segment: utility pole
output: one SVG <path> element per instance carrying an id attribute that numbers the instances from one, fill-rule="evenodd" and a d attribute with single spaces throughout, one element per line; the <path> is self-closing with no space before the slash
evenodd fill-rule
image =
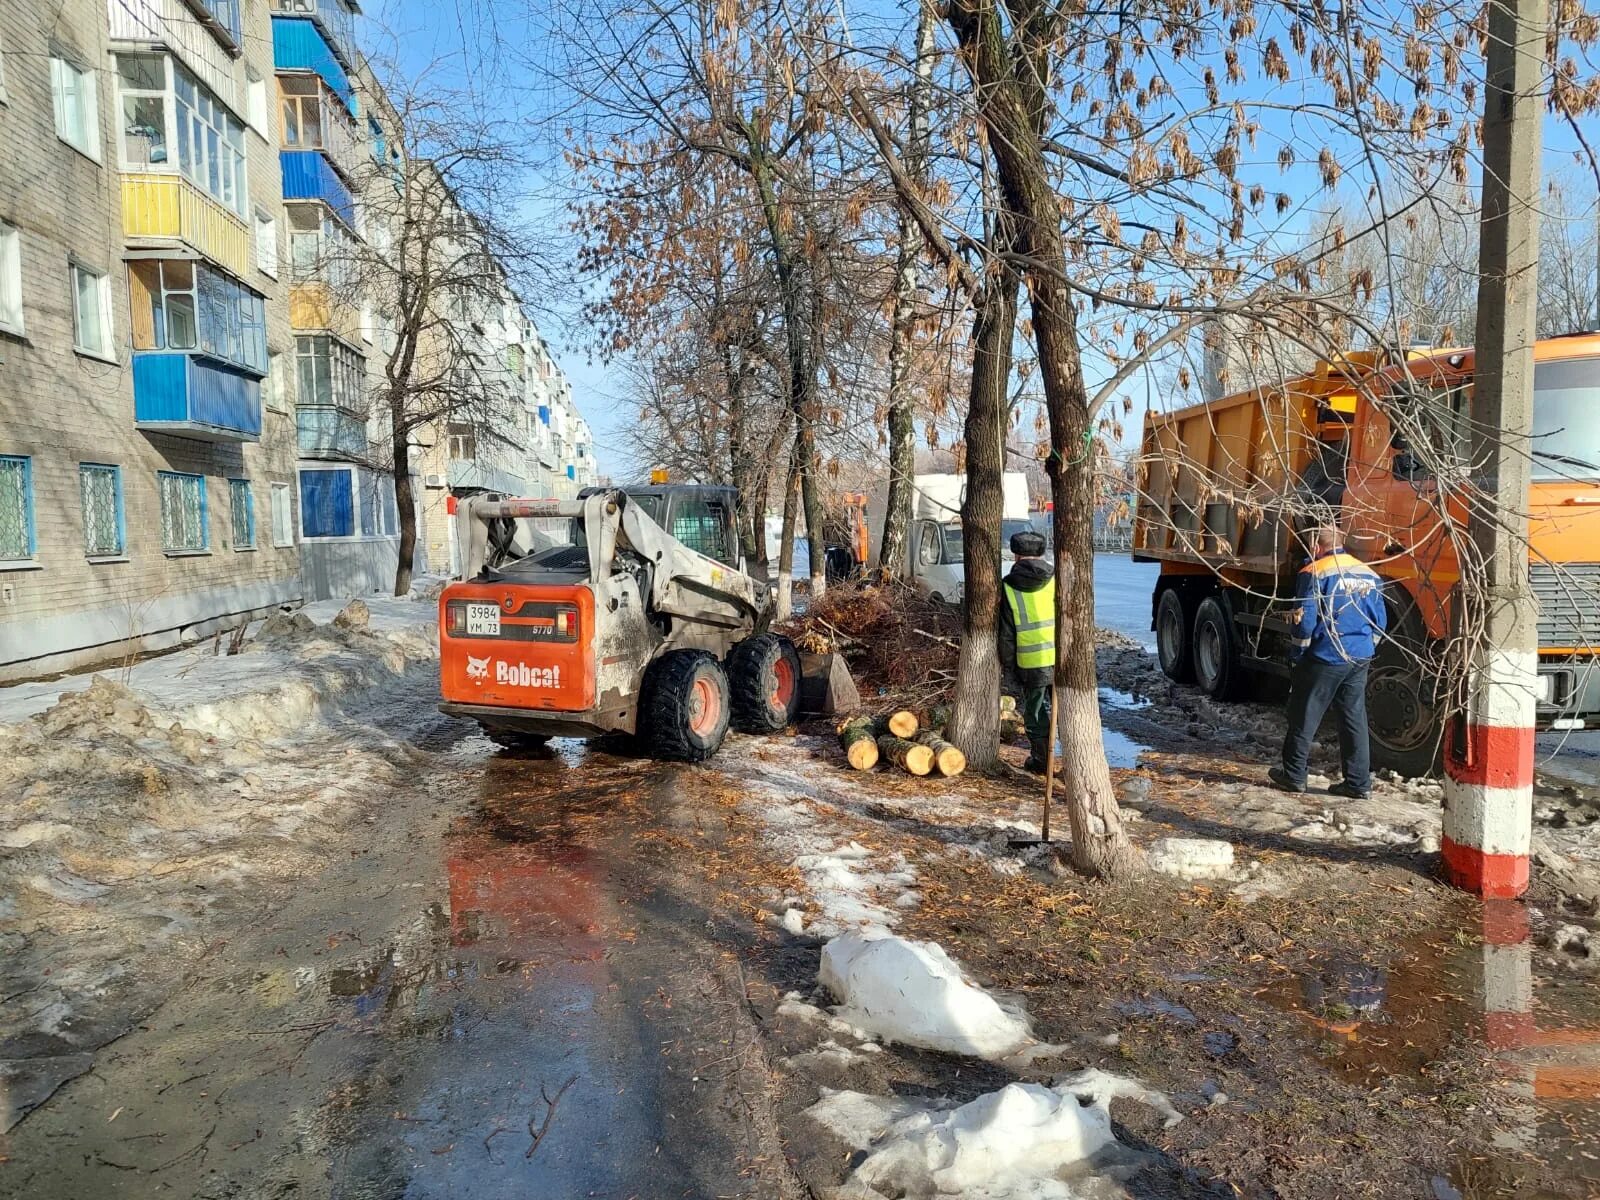
<path id="1" fill-rule="evenodd" d="M 1481 245 L 1470 450 L 1475 490 L 1469 518 L 1472 563 L 1466 564 L 1456 601 L 1461 630 L 1471 638 L 1465 713 L 1451 728 L 1447 750 L 1442 854 L 1446 875 L 1454 885 L 1487 898 L 1512 898 L 1525 892 L 1529 875 L 1537 670 L 1537 612 L 1528 579 L 1527 531 L 1537 303 L 1538 215 L 1542 120 L 1545 107 L 1547 0 L 1488 0 Z"/>

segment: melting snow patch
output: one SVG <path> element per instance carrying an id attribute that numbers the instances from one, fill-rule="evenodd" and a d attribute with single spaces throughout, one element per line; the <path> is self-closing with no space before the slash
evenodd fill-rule
<path id="1" fill-rule="evenodd" d="M 1234 850 L 1229 842 L 1212 839 L 1165 837 L 1153 841 L 1148 849 L 1148 863 L 1154 871 L 1184 879 L 1209 879 L 1227 875 L 1232 869 L 1234 862 Z"/>
<path id="2" fill-rule="evenodd" d="M 829 1093 L 806 1113 L 865 1155 L 839 1195 L 863 1200 L 880 1197 L 928 1198 L 954 1195 L 992 1200 L 1066 1200 L 1073 1195 L 1068 1180 L 1075 1174 L 1132 1156 L 1114 1139 L 1108 1103 L 1118 1095 L 1153 1105 L 1172 1124 L 1181 1119 L 1165 1096 L 1134 1081 L 1098 1071 L 1085 1071 L 1050 1087 L 1032 1083 L 1015 1083 L 953 1109 L 947 1102 L 919 1108 L 906 1101 L 843 1093 Z"/>
<path id="3" fill-rule="evenodd" d="M 996 1059 L 1018 1052 L 1032 1040 L 1026 1013 L 1002 1005 L 992 995 L 968 981 L 957 963 L 937 944 L 912 941 L 884 933 L 850 932 L 824 945 L 818 981 L 839 1000 L 838 1017 L 891 1041 L 947 1052 Z"/>

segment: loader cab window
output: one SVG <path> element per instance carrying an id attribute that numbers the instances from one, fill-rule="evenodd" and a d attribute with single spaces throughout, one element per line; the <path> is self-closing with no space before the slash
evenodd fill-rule
<path id="1" fill-rule="evenodd" d="M 728 534 L 729 524 L 727 507 L 722 501 L 698 496 L 679 496 L 673 505 L 669 532 L 676 539 L 697 552 L 721 562 L 736 566 L 736 556 L 730 548 Z"/>

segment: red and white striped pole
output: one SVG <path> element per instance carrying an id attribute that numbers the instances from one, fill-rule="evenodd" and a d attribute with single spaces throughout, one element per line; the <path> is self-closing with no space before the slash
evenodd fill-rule
<path id="1" fill-rule="evenodd" d="M 1488 0 L 1482 208 L 1474 385 L 1470 408 L 1469 449 L 1474 488 L 1469 524 L 1474 553 L 1456 601 L 1472 650 L 1466 709 L 1447 746 L 1443 853 L 1446 875 L 1453 883 L 1487 898 L 1515 898 L 1527 888 L 1533 777 L 1534 689 L 1537 664 L 1537 612 L 1528 581 L 1527 522 L 1534 384 L 1541 131 L 1546 83 L 1547 0 Z"/>

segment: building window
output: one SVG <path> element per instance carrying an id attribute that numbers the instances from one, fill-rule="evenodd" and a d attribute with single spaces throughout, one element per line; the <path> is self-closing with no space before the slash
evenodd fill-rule
<path id="1" fill-rule="evenodd" d="M 121 469 L 113 465 L 81 463 L 79 470 L 80 487 L 84 523 L 85 551 L 88 558 L 105 558 L 122 556 L 125 551 L 125 526 Z"/>
<path id="2" fill-rule="evenodd" d="M 273 545 L 279 548 L 291 547 L 294 543 L 292 508 L 292 490 L 290 484 L 283 482 L 272 482 L 271 487 L 271 510 Z"/>
<path id="3" fill-rule="evenodd" d="M 323 123 L 327 112 L 322 97 L 322 85 L 315 75 L 279 75 L 278 82 L 281 102 L 282 144 L 287 149 L 322 149 L 326 146 Z"/>
<path id="4" fill-rule="evenodd" d="M 285 394 L 284 379 L 283 354 L 274 351 L 268 353 L 268 369 L 264 390 L 264 403 L 269 410 L 285 414 L 289 411 L 288 399 Z"/>
<path id="5" fill-rule="evenodd" d="M 179 164 L 184 177 L 242 217 L 248 215 L 248 193 L 243 126 L 210 92 L 184 70 L 174 67 L 177 107 L 177 143 Z"/>
<path id="6" fill-rule="evenodd" d="M 170 163 L 169 126 L 169 93 L 166 59 L 158 55 L 118 55 L 117 60 L 118 80 L 121 102 L 121 156 L 123 165 L 133 168 L 165 167 Z"/>
<path id="7" fill-rule="evenodd" d="M 361 531 L 365 537 L 393 537 L 398 535 L 398 516 L 392 477 L 378 472 L 362 470 L 359 474 Z"/>
<path id="8" fill-rule="evenodd" d="M 21 336 L 25 331 L 22 298 L 21 240 L 19 230 L 7 223 L 0 220 L 0 329 Z"/>
<path id="9" fill-rule="evenodd" d="M 81 67 L 54 56 L 51 60 L 51 79 L 56 133 L 59 138 L 96 162 L 100 162 L 96 76 L 93 70 Z"/>
<path id="10" fill-rule="evenodd" d="M 267 82 L 252 69 L 247 67 L 246 76 L 247 108 L 247 120 L 249 125 L 264 138 L 270 141 L 270 121 Z"/>
<path id="11" fill-rule="evenodd" d="M 452 459 L 463 460 L 471 460 L 476 458 L 476 441 L 474 429 L 469 424 L 451 423 L 447 428 L 448 457 Z"/>
<path id="12" fill-rule="evenodd" d="M 32 560 L 35 552 L 35 519 L 30 457 L 0 455 L 0 561 L 18 562 Z"/>
<path id="13" fill-rule="evenodd" d="M 346 468 L 303 470 L 299 471 L 302 537 L 309 538 L 351 537 L 355 533 L 352 479 L 352 472 Z"/>
<path id="14" fill-rule="evenodd" d="M 296 337 L 297 380 L 297 402 L 301 405 L 337 407 L 355 413 L 364 413 L 364 382 L 365 360 L 342 341 L 327 335 L 303 335 Z"/>
<path id="15" fill-rule="evenodd" d="M 112 358 L 112 329 L 109 281 L 106 275 L 74 262 L 68 265 L 73 299 L 74 327 L 74 346 L 80 352 L 104 358 Z"/>
<path id="16" fill-rule="evenodd" d="M 276 218 L 258 209 L 254 217 L 255 245 L 258 270 L 270 277 L 276 278 L 279 270 L 278 261 L 278 240 Z"/>
<path id="17" fill-rule="evenodd" d="M 199 475 L 170 472 L 158 472 L 159 481 L 163 550 L 170 554 L 196 553 L 205 552 L 209 545 L 205 478 Z"/>
<path id="18" fill-rule="evenodd" d="M 208 12 L 214 24 L 226 32 L 237 47 L 242 41 L 242 31 L 240 9 L 240 0 L 201 0 L 203 8 Z"/>
<path id="19" fill-rule="evenodd" d="M 4 54 L 3 40 L 0 40 L 0 104 L 6 103 L 9 99 L 5 84 L 5 77 Z"/>
<path id="20" fill-rule="evenodd" d="M 359 248 L 346 227 L 332 215 L 331 211 L 318 204 L 291 204 L 287 206 L 290 235 L 290 265 L 292 277 L 299 281 L 322 281 L 342 290 L 355 288 L 359 284 L 360 270 Z"/>
<path id="21" fill-rule="evenodd" d="M 249 481 L 245 479 L 229 479 L 232 545 L 235 551 L 256 549 L 254 503 Z"/>
<path id="22" fill-rule="evenodd" d="M 136 350 L 198 351 L 260 377 L 267 374 L 264 298 L 226 275 L 202 263 L 186 260 L 139 260 L 128 264 L 133 346 Z"/>

